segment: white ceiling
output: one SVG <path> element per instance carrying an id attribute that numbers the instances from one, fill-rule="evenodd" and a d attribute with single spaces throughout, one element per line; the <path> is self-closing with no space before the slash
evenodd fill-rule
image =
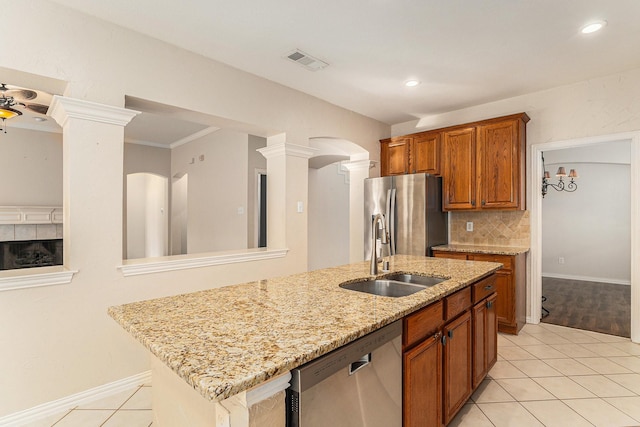
<path id="1" fill-rule="evenodd" d="M 312 95 L 387 123 L 392 124 L 640 67 L 640 0 L 328 0 L 320 1 L 298 0 L 183 0 L 179 2 L 164 0 L 52 0 L 58 3 L 165 41 Z M 312 72 L 284 58 L 286 54 L 297 48 L 328 63 L 328 68 Z M 583 36 L 578 29 L 592 20 L 606 20 L 609 24 L 599 33 Z M 405 88 L 402 83 L 410 78 L 417 78 L 423 83 L 416 88 Z"/>

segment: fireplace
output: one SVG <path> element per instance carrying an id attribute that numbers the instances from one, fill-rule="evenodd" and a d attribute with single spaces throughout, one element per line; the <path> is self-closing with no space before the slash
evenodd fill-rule
<path id="1" fill-rule="evenodd" d="M 62 265 L 63 261 L 63 239 L 49 239 L 47 240 L 17 241 L 10 241 L 0 242 L 0 270 L 6 270 L 49 266 Z"/>

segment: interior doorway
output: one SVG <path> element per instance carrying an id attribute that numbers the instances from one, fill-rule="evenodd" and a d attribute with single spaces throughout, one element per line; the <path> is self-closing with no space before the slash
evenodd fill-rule
<path id="1" fill-rule="evenodd" d="M 628 140 L 630 144 L 630 224 L 631 238 L 630 247 L 631 283 L 630 287 L 631 293 L 631 341 L 640 342 L 640 197 L 640 132 L 628 132 L 630 133 L 615 134 L 561 141 L 533 144 L 531 148 L 530 182 L 533 189 L 531 196 L 531 255 L 530 260 L 531 282 L 529 288 L 529 309 L 527 322 L 535 324 L 539 323 L 542 315 L 542 196 L 539 190 L 542 178 L 542 152 L 577 147 L 582 147 L 605 143 L 610 143 Z"/>
<path id="2" fill-rule="evenodd" d="M 150 173 L 135 173 L 127 175 L 127 258 L 131 259 L 164 256 L 168 254 L 168 178 Z"/>

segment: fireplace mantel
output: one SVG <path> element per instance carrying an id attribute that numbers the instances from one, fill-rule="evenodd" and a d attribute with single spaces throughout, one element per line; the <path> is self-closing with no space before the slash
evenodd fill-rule
<path id="1" fill-rule="evenodd" d="M 0 225 L 35 224 L 62 224 L 63 220 L 63 212 L 62 207 L 54 206 L 0 206 Z"/>

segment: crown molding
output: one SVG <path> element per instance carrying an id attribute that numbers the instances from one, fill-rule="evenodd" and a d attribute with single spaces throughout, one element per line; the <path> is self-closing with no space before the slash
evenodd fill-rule
<path id="1" fill-rule="evenodd" d="M 268 146 L 257 150 L 259 152 L 267 159 L 283 156 L 289 156 L 309 159 L 319 150 L 314 148 L 284 142 L 277 144 Z"/>
<path id="2" fill-rule="evenodd" d="M 345 161 L 340 163 L 340 167 L 344 170 L 346 170 L 350 172 L 358 170 L 368 170 L 375 166 L 375 162 L 367 159 L 363 160 Z"/>
<path id="3" fill-rule="evenodd" d="M 54 95 L 50 106 L 47 115 L 53 118 L 63 128 L 69 118 L 74 118 L 121 126 L 125 126 L 137 115 L 141 113 L 138 111 L 88 101 Z"/>

